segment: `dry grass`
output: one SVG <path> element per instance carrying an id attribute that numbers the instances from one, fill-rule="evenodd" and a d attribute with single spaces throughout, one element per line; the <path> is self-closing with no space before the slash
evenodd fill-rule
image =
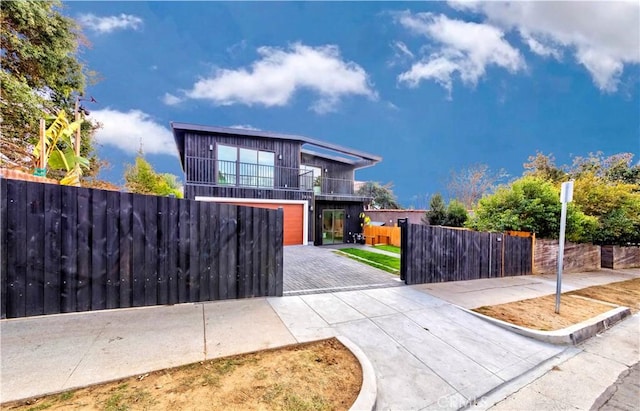
<path id="1" fill-rule="evenodd" d="M 359 362 L 336 338 L 317 342 L 261 352 L 218 359 L 150 373 L 140 376 L 31 400 L 4 404 L 1 409 L 38 410 L 103 410 L 107 411 L 138 410 L 347 410 L 355 400 L 362 384 L 362 373 Z"/>

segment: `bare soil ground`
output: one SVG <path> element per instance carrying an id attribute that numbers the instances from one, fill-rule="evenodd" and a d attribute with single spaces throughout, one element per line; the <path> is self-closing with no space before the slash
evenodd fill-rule
<path id="1" fill-rule="evenodd" d="M 25 401 L 3 404 L 1 409 L 40 410 L 46 409 L 57 410 L 220 410 L 347 410 L 355 400 L 362 384 L 362 372 L 358 359 L 335 338 L 321 341 L 254 353 L 217 359 L 154 372 L 113 382 Z"/>
<path id="2" fill-rule="evenodd" d="M 599 286 L 594 286 L 562 294 L 560 314 L 555 314 L 555 295 L 551 295 L 492 306 L 485 306 L 474 309 L 476 312 L 524 327 L 545 331 L 562 329 L 589 319 L 612 309 L 611 304 L 628 307 L 634 312 L 640 311 L 640 278 Z"/>
<path id="3" fill-rule="evenodd" d="M 599 300 L 630 308 L 633 313 L 640 311 L 640 278 L 636 279 L 608 284 L 604 285 L 585 288 L 567 293 L 569 295 L 577 295 Z"/>

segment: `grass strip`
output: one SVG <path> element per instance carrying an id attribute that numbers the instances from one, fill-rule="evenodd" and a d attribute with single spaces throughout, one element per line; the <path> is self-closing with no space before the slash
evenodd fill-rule
<path id="1" fill-rule="evenodd" d="M 340 253 L 345 254 L 349 257 L 373 267 L 378 268 L 393 274 L 398 275 L 400 270 L 400 259 L 382 254 L 353 248 L 347 248 L 337 251 Z"/>
<path id="2" fill-rule="evenodd" d="M 386 245 L 380 244 L 382 245 L 375 245 L 374 247 L 382 250 L 398 254 L 399 256 L 401 252 L 401 248 L 396 246 L 390 245 Z"/>

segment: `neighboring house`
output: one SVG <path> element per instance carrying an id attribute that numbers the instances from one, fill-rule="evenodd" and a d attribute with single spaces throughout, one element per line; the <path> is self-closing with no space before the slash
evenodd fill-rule
<path id="1" fill-rule="evenodd" d="M 329 143 L 318 141 L 307 137 L 252 130 L 197 125 L 172 122 L 171 124 L 185 176 L 185 198 L 270 208 L 284 208 L 284 245 L 312 243 L 318 245 L 351 242 L 355 233 L 362 232 L 359 216 L 371 198 L 355 195 L 354 184 L 355 170 L 373 165 L 381 161 L 381 157 Z"/>

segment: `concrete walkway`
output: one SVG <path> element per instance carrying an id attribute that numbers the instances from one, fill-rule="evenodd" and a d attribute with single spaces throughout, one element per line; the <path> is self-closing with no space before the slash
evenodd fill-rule
<path id="1" fill-rule="evenodd" d="M 428 294 L 416 287 L 407 286 L 309 295 L 190 304 L 59 315 L 0 321 L 1 343 L 0 401 L 4 402 L 106 381 L 197 361 L 338 335 L 347 336 L 363 350 L 374 366 L 378 387 L 378 409 L 457 409 L 481 398 L 493 404 L 534 382 L 554 366 L 584 351 L 593 356 L 567 369 L 599 379 L 598 356 L 584 348 L 554 346 L 520 336 L 481 320 L 444 300 Z M 467 287 L 470 294 L 478 294 L 490 289 L 508 289 L 514 298 L 520 288 L 524 297 L 529 295 L 528 286 L 513 286 L 510 279 L 499 279 L 504 285 L 487 280 L 475 280 L 476 292 Z M 630 338 L 636 337 L 628 349 L 637 356 L 638 326 L 624 327 Z M 603 381 L 610 386 L 620 373 L 621 367 L 610 367 Z M 451 290 L 440 289 L 441 293 L 456 295 L 457 283 L 448 283 Z M 612 344 L 610 356 L 618 355 L 619 349 Z M 574 381 L 567 378 L 565 387 L 573 387 Z M 555 385 L 545 385 L 541 389 L 554 389 Z M 600 349 L 609 349 L 604 339 Z M 590 385 L 596 392 L 601 385 Z"/>

